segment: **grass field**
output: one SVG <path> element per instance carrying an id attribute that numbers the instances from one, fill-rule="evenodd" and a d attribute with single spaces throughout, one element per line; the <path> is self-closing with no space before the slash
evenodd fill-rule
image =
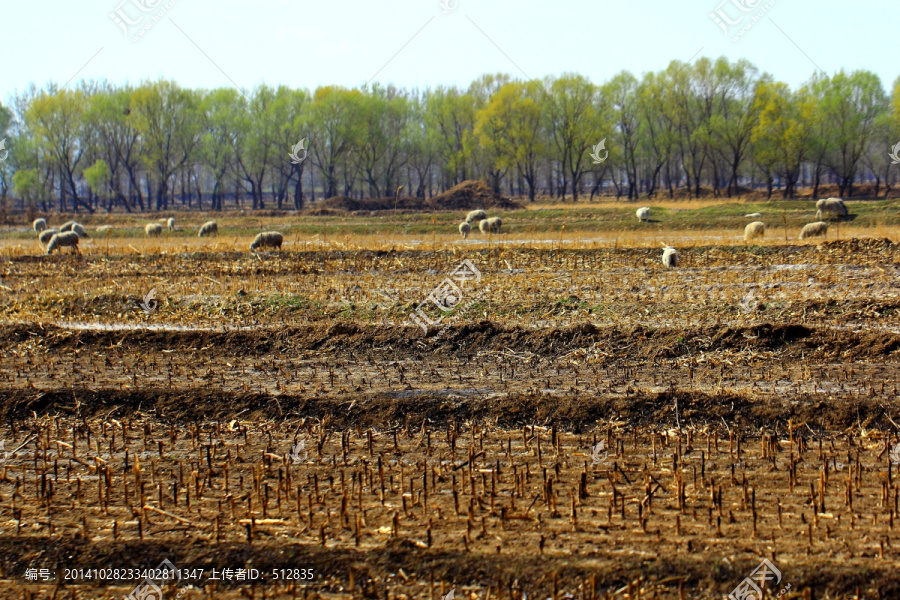
<path id="1" fill-rule="evenodd" d="M 502 212 L 504 234 L 496 237 L 496 241 L 559 240 L 625 240 L 629 243 L 644 243 L 648 237 L 673 237 L 674 241 L 714 236 L 730 240 L 740 240 L 747 219 L 744 214 L 760 212 L 770 232 L 768 243 L 784 241 L 785 234 L 793 241 L 804 224 L 815 221 L 814 201 L 806 200 L 749 202 L 718 200 L 652 202 L 651 222 L 640 223 L 633 212 L 643 203 L 611 202 L 552 204 L 537 203 L 524 210 Z M 425 243 L 458 241 L 459 237 L 456 227 L 464 218 L 464 213 L 403 214 L 379 213 L 368 215 L 263 217 L 227 212 L 223 214 L 207 213 L 159 213 L 159 218 L 175 214 L 179 231 L 163 233 L 163 239 L 148 241 L 163 247 L 209 247 L 196 239 L 196 231 L 203 222 L 213 219 L 219 222 L 219 248 L 245 249 L 254 235 L 262 230 L 277 230 L 286 234 L 288 242 L 302 247 L 308 243 L 353 243 L 365 247 L 413 242 Z M 866 233 L 879 235 L 893 232 L 900 224 L 900 200 L 847 201 L 851 216 L 834 234 L 849 237 Z M 143 229 L 146 223 L 156 221 L 157 215 L 146 216 L 85 214 L 50 218 L 51 227 L 71 218 L 83 223 L 90 231 L 101 225 L 113 226 L 112 248 L 125 248 L 121 240 L 147 239 Z M 3 227 L 2 249 L 9 252 L 34 252 L 37 246 L 30 222 L 23 222 Z M 484 236 L 476 232 L 472 237 L 482 241 Z M 100 240 L 94 240 L 92 248 L 101 247 Z"/>
<path id="2" fill-rule="evenodd" d="M 502 213 L 504 234 L 461 239 L 455 230 L 460 214 L 306 216 L 174 215 L 180 230 L 149 240 L 142 229 L 148 218 L 94 216 L 82 220 L 93 237 L 81 243 L 81 255 L 46 256 L 25 223 L 6 227 L 0 240 L 0 441 L 0 583 L 11 598 L 123 598 L 143 580 L 98 570 L 156 568 L 164 559 L 185 572 L 181 582 L 157 581 L 167 598 L 408 598 L 534 599 L 701 599 L 726 597 L 765 561 L 780 572 L 766 583 L 768 598 L 890 598 L 898 596 L 900 469 L 900 243 L 895 201 L 849 202 L 853 220 L 832 227 L 826 240 L 796 241 L 800 226 L 815 219 L 810 202 L 736 203 L 709 202 L 654 204 L 650 223 L 638 223 L 631 203 L 551 206 Z M 251 254 L 247 245 L 260 229 L 286 233 L 283 250 Z M 745 245 L 741 234 L 749 212 L 761 212 L 769 226 L 764 240 Z M 679 247 L 681 265 L 669 271 L 659 262 L 662 241 Z M 212 579 L 225 568 L 257 569 L 257 580 Z M 220 223 L 218 238 L 198 240 L 195 228 L 212 217 Z M 54 582 L 25 581 L 28 568 L 52 570 Z M 407 322 L 419 306 L 434 324 L 426 331 Z M 452 273 L 465 260 L 479 272 L 467 281 Z M 442 311 L 425 299 L 442 288 Z M 93 235 L 107 221 L 115 230 L 108 238 Z"/>

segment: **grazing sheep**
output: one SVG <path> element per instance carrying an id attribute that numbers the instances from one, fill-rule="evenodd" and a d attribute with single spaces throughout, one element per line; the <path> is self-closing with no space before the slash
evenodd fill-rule
<path id="1" fill-rule="evenodd" d="M 150 223 L 145 226 L 145 230 L 146 234 L 150 237 L 158 237 L 162 234 L 163 229 L 162 225 L 158 223 Z"/>
<path id="2" fill-rule="evenodd" d="M 198 237 L 203 237 L 215 234 L 217 236 L 218 232 L 217 221 L 211 221 L 202 225 L 198 233 Z"/>
<path id="3" fill-rule="evenodd" d="M 807 238 L 821 236 L 826 236 L 828 227 L 827 222 L 821 221 L 810 223 L 804 226 L 799 236 L 799 240 L 803 240 Z"/>
<path id="4" fill-rule="evenodd" d="M 47 224 L 46 220 L 42 218 L 34 219 L 33 226 L 33 230 L 37 233 L 41 232 L 47 228 Z"/>
<path id="5" fill-rule="evenodd" d="M 269 232 L 265 232 L 258 234 L 250 246 L 251 251 L 261 247 L 272 247 L 280 250 L 283 242 L 283 235 L 279 232 L 271 231 Z"/>
<path id="6" fill-rule="evenodd" d="M 757 212 L 758 213 L 754 213 L 746 214 L 743 216 L 746 218 L 760 218 L 763 216 L 762 214 Z"/>
<path id="7" fill-rule="evenodd" d="M 479 223 L 479 230 L 483 233 L 500 233 L 500 229 L 502 224 L 502 220 L 498 217 L 492 217 L 492 218 L 481 220 Z"/>
<path id="8" fill-rule="evenodd" d="M 67 232 L 60 232 L 52 236 L 47 249 L 47 255 L 51 254 L 56 249 L 60 249 L 60 253 L 62 247 L 72 247 L 77 254 L 78 252 L 78 244 L 80 239 L 81 239 L 77 233 L 73 231 L 69 231 Z"/>
<path id="9" fill-rule="evenodd" d="M 848 216 L 848 211 L 842 199 L 838 198 L 819 199 L 816 204 L 817 211 L 816 216 L 817 219 L 822 220 L 826 215 L 830 218 L 840 219 Z"/>
<path id="10" fill-rule="evenodd" d="M 112 230 L 111 226 L 107 225 L 99 226 L 96 230 L 97 233 L 102 235 L 106 235 L 111 234 Z"/>
<path id="11" fill-rule="evenodd" d="M 636 215 L 640 222 L 641 221 L 649 221 L 650 217 L 650 207 L 642 207 L 636 210 Z"/>
<path id="12" fill-rule="evenodd" d="M 744 240 L 748 241 L 755 238 L 760 238 L 764 236 L 765 232 L 765 224 L 760 221 L 755 221 L 746 225 L 744 232 Z"/>
<path id="13" fill-rule="evenodd" d="M 463 238 L 466 239 L 471 231 L 471 226 L 469 222 L 464 222 L 459 225 L 459 231 Z"/>
<path id="14" fill-rule="evenodd" d="M 175 219 L 170 217 L 166 220 L 167 227 L 169 231 L 173 231 L 175 228 Z"/>
<path id="15" fill-rule="evenodd" d="M 79 237 L 84 238 L 90 238 L 86 231 L 82 225 L 78 223 L 74 223 L 72 226 L 71 231 L 75 232 Z"/>
<path id="16" fill-rule="evenodd" d="M 487 218 L 486 212 L 483 210 L 473 210 L 468 213 L 466 218 L 466 222 L 469 223 L 478 222 Z"/>
<path id="17" fill-rule="evenodd" d="M 677 266 L 678 262 L 678 254 L 676 249 L 670 246 L 663 246 L 662 263 L 668 268 L 672 268 Z"/>
<path id="18" fill-rule="evenodd" d="M 46 229 L 40 233 L 39 237 L 39 241 L 44 247 L 51 241 L 52 237 L 58 233 L 58 230 L 54 228 L 49 228 L 51 229 Z"/>

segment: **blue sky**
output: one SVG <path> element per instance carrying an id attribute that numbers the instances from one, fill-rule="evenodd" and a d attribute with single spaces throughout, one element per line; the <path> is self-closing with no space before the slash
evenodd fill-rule
<path id="1" fill-rule="evenodd" d="M 4 25 L 0 39 L 0 102 L 30 85 L 104 78 L 116 84 L 161 78 L 173 79 L 183 86 L 208 88 L 235 85 L 247 89 L 262 83 L 310 88 L 331 84 L 355 87 L 372 80 L 408 88 L 444 85 L 466 85 L 483 73 L 505 72 L 524 79 L 577 71 L 599 84 L 624 68 L 638 75 L 663 68 L 673 59 L 688 60 L 695 56 L 744 58 L 794 87 L 808 79 L 818 67 L 829 74 L 841 69 L 868 69 L 879 75 L 888 92 L 900 73 L 897 24 L 900 20 L 900 1 L 861 2 L 774 0 L 637 0 L 612 2 L 604 0 L 444 0 L 449 12 L 442 11 L 441 0 L 260 0 L 254 3 L 234 0 L 90 0 L 74 2 L 0 0 Z M 726 35 L 709 14 L 718 11 L 719 20 L 737 22 Z M 753 24 L 737 42 L 731 40 L 747 24 Z M 148 24 L 152 24 L 135 42 L 131 40 Z"/>

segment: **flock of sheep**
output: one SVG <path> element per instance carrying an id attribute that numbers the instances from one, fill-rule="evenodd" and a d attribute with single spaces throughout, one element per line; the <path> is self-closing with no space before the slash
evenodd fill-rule
<path id="1" fill-rule="evenodd" d="M 468 213 L 464 222 L 460 223 L 458 227 L 460 233 L 466 240 L 472 229 L 472 224 L 477 222 L 479 230 L 485 234 L 490 234 L 499 233 L 502 225 L 502 220 L 498 217 L 494 217 L 488 218 L 485 210 L 473 210 Z"/>
<path id="2" fill-rule="evenodd" d="M 849 213 L 843 200 L 839 198 L 819 199 L 816 204 L 816 217 L 818 221 L 804 225 L 799 235 L 799 241 L 814 237 L 823 237 L 827 234 L 828 224 L 823 218 L 843 219 L 847 217 Z M 744 231 L 744 240 L 748 241 L 763 237 L 765 233 L 765 223 L 761 221 L 753 221 L 746 225 Z M 678 258 L 677 251 L 670 246 L 664 244 L 662 259 L 663 264 L 669 268 L 677 266 Z M 649 221 L 650 213 L 650 207 L 637 208 L 636 215 L 639 221 Z M 762 213 L 751 213 L 743 216 L 747 218 L 762 218 Z"/>
<path id="3" fill-rule="evenodd" d="M 74 221 L 69 221 L 65 223 L 57 229 L 53 228 L 48 228 L 46 220 L 42 218 L 38 218 L 33 223 L 33 229 L 38 235 L 39 242 L 43 245 L 47 247 L 47 255 L 57 249 L 61 250 L 64 247 L 71 247 L 77 252 L 78 243 L 81 238 L 90 238 L 82 225 Z"/>
<path id="4" fill-rule="evenodd" d="M 75 221 L 66 222 L 59 229 L 49 228 L 45 219 L 39 218 L 33 222 L 33 228 L 42 246 L 46 246 L 46 251 L 49 255 L 55 250 L 68 247 L 77 252 L 80 238 L 90 238 L 84 227 Z M 816 202 L 816 217 L 818 221 L 806 224 L 799 235 L 800 240 L 827 235 L 828 223 L 821 218 L 846 218 L 849 213 L 842 199 L 836 198 L 826 198 Z M 457 227 L 465 240 L 471 232 L 473 223 L 478 223 L 478 229 L 485 234 L 499 234 L 503 221 L 498 217 L 487 217 L 485 210 L 473 210 L 468 213 L 464 222 Z M 276 231 L 269 231 L 258 234 L 250 245 L 250 250 L 254 251 L 261 248 L 275 248 L 280 250 L 284 240 L 283 234 Z M 148 223 L 144 229 L 148 237 L 161 237 L 164 222 L 170 232 L 175 230 L 175 218 L 160 218 L 160 222 Z M 746 225 L 744 231 L 744 240 L 748 241 L 763 237 L 765 233 L 765 223 L 757 220 Z M 678 254 L 676 249 L 664 243 L 662 258 L 663 265 L 670 269 L 678 265 Z M 198 232 L 198 237 L 218 235 L 218 226 L 216 221 L 209 221 L 201 226 Z M 644 222 L 650 219 L 650 206 L 637 208 L 636 215 L 639 221 Z M 108 235 L 111 230 L 108 225 L 96 228 L 98 233 Z M 761 212 L 743 215 L 748 218 L 762 218 Z"/>
<path id="5" fill-rule="evenodd" d="M 843 200 L 838 198 L 819 199 L 816 204 L 816 217 L 818 221 L 806 224 L 802 229 L 799 235 L 800 240 L 816 237 L 822 237 L 827 234 L 828 224 L 823 218 L 843 219 L 847 217 L 849 213 Z M 765 233 L 765 224 L 761 221 L 755 221 L 746 225 L 744 232 L 744 241 L 763 237 Z M 752 213 L 744 217 L 758 218 L 763 216 L 759 213 Z"/>
<path id="6" fill-rule="evenodd" d="M 46 248 L 46 253 L 50 254 L 55 250 L 61 250 L 65 247 L 72 248 L 74 252 L 78 252 L 78 244 L 81 238 L 90 238 L 84 226 L 74 221 L 69 221 L 58 228 L 48 228 L 46 219 L 40 218 L 34 220 L 32 227 L 38 235 L 39 243 Z M 161 223 L 165 223 L 169 231 L 175 231 L 175 218 L 162 218 L 157 223 L 149 223 L 143 228 L 148 237 L 160 237 L 164 229 Z M 200 227 L 198 234 L 200 238 L 218 234 L 218 227 L 216 221 L 209 221 Z M 109 235 L 112 230 L 111 226 L 103 225 L 96 229 L 97 234 Z"/>

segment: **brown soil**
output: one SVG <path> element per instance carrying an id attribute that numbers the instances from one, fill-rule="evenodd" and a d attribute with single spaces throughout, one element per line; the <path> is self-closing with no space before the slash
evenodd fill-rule
<path id="1" fill-rule="evenodd" d="M 407 197 L 389 197 L 370 199 L 355 199 L 344 196 L 334 196 L 319 203 L 316 209 L 339 210 L 358 213 L 395 210 L 407 212 L 456 211 L 479 209 L 494 209 L 511 210 L 522 209 L 521 205 L 494 193 L 488 185 L 481 181 L 465 181 L 430 199 Z"/>
<path id="2" fill-rule="evenodd" d="M 526 249 L 468 254 L 482 268 L 484 295 L 446 331 L 428 331 L 397 324 L 460 257 L 424 251 L 378 252 L 311 251 L 257 258 L 235 253 L 123 257 L 14 258 L 3 265 L 3 316 L 42 313 L 46 319 L 0 325 L 0 598 L 123 598 L 140 582 L 104 579 L 25 585 L 26 569 L 118 568 L 156 567 L 164 558 L 184 569 L 206 569 L 196 588 L 206 586 L 211 569 L 254 567 L 268 576 L 258 583 L 221 582 L 203 592 L 173 585 L 167 598 L 443 598 L 453 589 L 458 598 L 715 598 L 729 594 L 765 557 L 782 572 L 783 598 L 891 598 L 900 595 L 897 454 L 900 413 L 900 300 L 892 293 L 897 247 L 884 240 L 849 240 L 810 247 L 692 249 L 679 272 L 661 270 L 657 251 L 633 249 L 565 251 Z M 81 329 L 51 320 L 211 327 L 207 330 Z M 271 569 L 314 569 L 313 581 L 274 583 Z M 135 304 L 151 285 L 159 285 L 160 309 L 148 316 Z M 759 304 L 737 307 L 749 281 L 759 292 Z M 225 293 L 220 279 L 248 294 Z"/>
<path id="3" fill-rule="evenodd" d="M 434 206 L 444 210 L 502 209 L 507 210 L 522 209 L 521 205 L 497 194 L 484 181 L 465 181 L 434 197 L 430 202 Z"/>

